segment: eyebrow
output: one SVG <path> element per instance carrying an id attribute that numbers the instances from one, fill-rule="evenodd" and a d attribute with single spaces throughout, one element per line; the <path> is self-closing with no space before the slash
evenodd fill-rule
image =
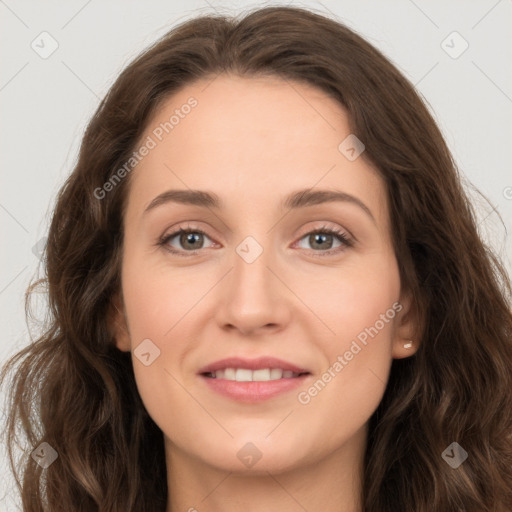
<path id="1" fill-rule="evenodd" d="M 358 198 L 350 194 L 341 191 L 329 190 L 322 190 L 304 189 L 293 192 L 284 198 L 280 205 L 281 209 L 288 209 L 292 210 L 332 202 L 345 202 L 353 204 L 357 206 L 361 209 L 376 223 L 374 216 L 368 207 Z M 223 208 L 223 203 L 219 197 L 215 193 L 197 190 L 187 189 L 179 189 L 165 191 L 154 198 L 145 209 L 143 213 L 145 215 L 150 211 L 162 205 L 172 202 L 180 204 L 191 205 L 219 210 Z"/>

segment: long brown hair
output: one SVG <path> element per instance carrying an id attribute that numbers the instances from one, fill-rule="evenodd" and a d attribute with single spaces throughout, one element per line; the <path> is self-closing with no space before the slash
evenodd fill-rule
<path id="1" fill-rule="evenodd" d="M 229 73 L 245 77 L 268 75 L 311 84 L 337 100 L 348 112 L 352 132 L 365 143 L 364 157 L 374 164 L 386 183 L 393 231 L 392 235 L 403 288 L 411 292 L 418 311 L 420 348 L 412 358 L 394 360 L 385 395 L 370 421 L 362 501 L 366 512 L 511 511 L 512 505 L 512 325 L 510 279 L 500 261 L 478 236 L 475 214 L 462 187 L 456 165 L 431 115 L 412 85 L 377 49 L 339 22 L 302 8 L 269 7 L 253 11 L 238 19 L 209 14 L 180 24 L 139 56 L 120 75 L 91 119 L 82 142 L 77 165 L 58 194 L 45 252 L 46 276 L 30 285 L 26 295 L 26 314 L 30 316 L 30 297 L 43 284 L 48 295 L 50 315 L 44 332 L 9 360 L 2 371 L 1 383 L 11 369 L 17 368 L 9 390 L 7 445 L 25 511 L 164 512 L 167 496 L 163 435 L 144 409 L 136 387 L 130 355 L 115 348 L 110 321 L 112 299 L 120 291 L 120 267 L 123 244 L 122 224 L 131 173 L 100 200 L 97 191 L 128 161 L 152 114 L 175 92 L 198 79 Z M 59 459 L 44 470 L 29 455 L 44 441 L 57 451 Z M 456 441 L 469 456 L 456 470 L 449 466 L 441 453 Z M 12 450 L 18 439 L 17 426 L 25 436 L 27 451 L 15 462 Z"/>

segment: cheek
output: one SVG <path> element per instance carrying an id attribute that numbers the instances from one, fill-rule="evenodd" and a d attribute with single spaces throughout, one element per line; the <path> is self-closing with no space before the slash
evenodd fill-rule
<path id="1" fill-rule="evenodd" d="M 129 329 L 131 338 L 132 360 L 137 387 L 141 398 L 148 413 L 161 429 L 168 432 L 173 410 L 178 410 L 185 413 L 193 404 L 182 385 L 182 377 L 177 371 L 193 345 L 193 337 L 185 327 L 189 326 L 191 318 L 187 314 L 204 293 L 204 279 L 202 288 L 198 278 L 196 284 L 184 278 L 184 273 L 178 269 L 171 271 L 167 268 L 142 264 L 144 259 L 125 258 L 122 275 L 124 304 L 129 323 Z"/>
<path id="2" fill-rule="evenodd" d="M 294 289 L 299 297 L 303 297 L 305 302 L 311 309 L 323 325 L 321 333 L 326 334 L 328 352 L 346 350 L 343 348 L 359 335 L 363 343 L 368 329 L 376 326 L 381 338 L 390 337 L 394 318 L 397 312 L 393 305 L 398 300 L 400 293 L 400 279 L 397 263 L 392 253 L 386 254 L 380 253 L 364 259 L 353 259 L 354 263 L 332 268 L 316 277 L 296 280 Z M 380 315 L 384 315 L 383 321 Z"/>
<path id="3" fill-rule="evenodd" d="M 398 301 L 400 289 L 399 275 L 396 261 L 391 258 L 360 268 L 345 268 L 328 285 L 324 282 L 316 283 L 310 290 L 311 304 L 317 303 L 311 308 L 320 312 L 320 319 L 330 329 L 322 328 L 327 334 L 317 338 L 321 344 L 321 350 L 325 357 L 324 366 L 317 379 L 298 396 L 298 402 L 308 410 L 310 421 L 317 421 L 320 429 L 322 421 L 342 422 L 348 430 L 354 430 L 367 421 L 380 402 L 384 393 L 392 360 L 392 345 L 395 320 L 401 308 Z"/>
<path id="4" fill-rule="evenodd" d="M 147 263 L 152 257 L 135 254 L 132 258 L 127 258 L 123 267 L 122 279 L 123 285 L 123 295 L 132 338 L 132 348 L 144 338 L 149 338 L 162 341 L 167 338 L 175 327 L 204 293 L 204 281 L 178 268 L 170 268 L 160 263 L 154 264 Z"/>

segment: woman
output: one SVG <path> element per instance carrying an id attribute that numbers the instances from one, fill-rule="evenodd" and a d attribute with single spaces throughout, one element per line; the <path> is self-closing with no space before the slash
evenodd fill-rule
<path id="1" fill-rule="evenodd" d="M 238 20 L 208 15 L 181 24 L 141 55 L 122 72 L 93 117 L 84 136 L 77 165 L 60 192 L 50 228 L 46 252 L 48 293 L 52 317 L 46 332 L 4 366 L 3 377 L 18 364 L 12 385 L 7 442 L 12 451 L 16 426 L 21 423 L 31 445 L 20 471 L 23 510 L 82 511 L 351 511 L 509 511 L 512 506 L 512 322 L 509 279 L 502 265 L 478 237 L 473 210 L 463 191 L 455 165 L 437 126 L 413 87 L 379 51 L 340 23 L 299 8 L 267 7 Z"/>

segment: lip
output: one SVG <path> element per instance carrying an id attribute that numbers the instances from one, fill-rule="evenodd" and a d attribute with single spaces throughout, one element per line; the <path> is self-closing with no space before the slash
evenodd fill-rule
<path id="1" fill-rule="evenodd" d="M 236 401 L 250 403 L 255 403 L 264 401 L 293 390 L 304 384 L 305 380 L 312 376 L 309 374 L 305 374 L 294 378 L 286 378 L 270 381 L 246 382 L 240 382 L 223 379 L 210 378 L 200 374 L 200 377 L 211 390 L 221 395 Z"/>
<path id="2" fill-rule="evenodd" d="M 248 403 L 255 403 L 264 401 L 293 390 L 304 384 L 305 379 L 311 377 L 311 373 L 307 370 L 289 362 L 269 356 L 255 359 L 248 359 L 233 357 L 220 360 L 201 368 L 198 372 L 199 376 L 211 390 L 221 395 L 236 401 Z M 240 382 L 224 379 L 210 378 L 206 374 L 226 368 L 241 368 L 253 370 L 279 368 L 303 375 L 297 377 L 285 378 L 269 381 Z"/>
<path id="3" fill-rule="evenodd" d="M 232 357 L 219 360 L 204 367 L 199 370 L 198 374 L 208 373 L 227 368 L 241 368 L 255 370 L 269 368 L 279 368 L 297 373 L 308 373 L 310 372 L 306 369 L 295 365 L 286 361 L 276 358 L 268 356 L 266 356 L 253 359 L 249 359 L 236 357 Z"/>

